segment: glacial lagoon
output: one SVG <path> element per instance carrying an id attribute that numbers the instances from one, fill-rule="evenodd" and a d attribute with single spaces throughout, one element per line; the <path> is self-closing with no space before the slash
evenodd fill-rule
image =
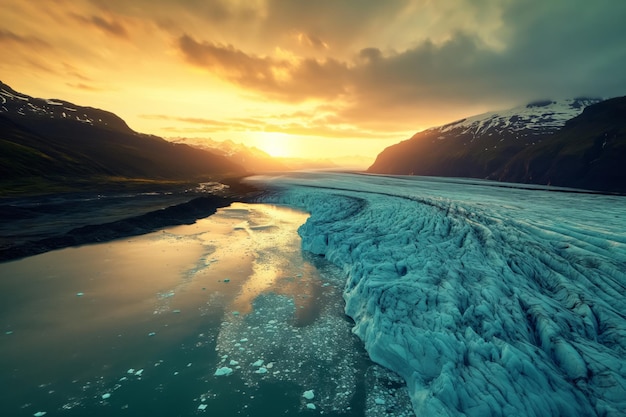
<path id="1" fill-rule="evenodd" d="M 345 278 L 338 269 L 320 257 L 303 253 L 297 230 L 308 218 L 306 213 L 281 206 L 237 203 L 191 225 L 177 226 L 140 236 L 104 243 L 54 251 L 0 265 L 0 375 L 2 414 L 8 416 L 138 416 L 229 416 L 323 415 L 362 416 L 413 414 L 405 386 L 398 377 L 369 360 L 361 341 L 350 331 L 354 324 L 345 315 L 342 294 Z"/>

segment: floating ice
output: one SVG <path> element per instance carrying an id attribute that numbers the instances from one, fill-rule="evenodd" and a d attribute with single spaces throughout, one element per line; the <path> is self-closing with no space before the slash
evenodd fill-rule
<path id="1" fill-rule="evenodd" d="M 239 362 L 235 360 L 230 360 L 229 365 L 231 366 L 235 366 L 239 365 Z"/>
<path id="2" fill-rule="evenodd" d="M 134 375 L 137 376 L 141 376 L 144 370 L 145 369 L 139 369 L 141 370 L 137 370 Z"/>
<path id="3" fill-rule="evenodd" d="M 259 367 L 263 365 L 264 361 L 260 359 L 256 361 L 252 364 L 252 366 L 257 367 Z"/>
<path id="4" fill-rule="evenodd" d="M 316 406 L 312 403 L 307 403 L 306 405 L 307 409 L 315 410 L 316 408 Z"/>
<path id="5" fill-rule="evenodd" d="M 207 410 L 205 409 L 209 406 L 206 404 L 201 404 L 198 406 L 198 410 Z"/>
<path id="6" fill-rule="evenodd" d="M 227 316 L 221 327 L 216 346 L 219 356 L 226 354 L 233 360 L 250 365 L 240 369 L 237 373 L 248 387 L 269 381 L 278 381 L 315 388 L 316 408 L 325 413 L 349 413 L 354 395 L 357 389 L 358 370 L 361 354 L 356 347 L 357 341 L 351 335 L 343 311 L 343 301 L 339 290 L 332 290 L 320 295 L 327 298 L 319 301 L 322 308 L 320 315 L 312 324 L 298 327 L 294 319 L 297 312 L 293 298 L 271 293 L 259 295 L 253 302 L 253 313 L 234 318 Z M 337 280 L 341 279 L 337 269 L 325 263 L 324 275 Z M 411 410 L 406 388 L 400 394 L 405 395 L 404 410 Z M 244 336 L 249 342 L 244 350 L 239 350 L 238 342 Z M 260 359 L 268 364 L 257 368 L 251 365 Z M 321 343 L 325 340 L 332 340 L 333 344 Z M 258 377 L 261 369 L 263 378 Z M 272 337 L 267 336 L 271 329 Z M 401 380 L 397 385 L 403 385 Z"/>
<path id="7" fill-rule="evenodd" d="M 38 411 L 33 414 L 34 417 L 41 417 L 47 414 L 47 412 L 43 411 Z"/>
<path id="8" fill-rule="evenodd" d="M 229 375 L 233 373 L 233 369 L 228 367 L 220 367 L 222 368 L 218 368 L 214 374 L 216 376 L 225 376 Z"/>
<path id="9" fill-rule="evenodd" d="M 101 396 L 102 399 L 107 399 L 111 397 L 111 394 L 110 393 L 106 393 Z"/>
<path id="10" fill-rule="evenodd" d="M 312 400 L 315 396 L 314 395 L 314 391 L 312 390 L 308 390 L 303 393 L 303 397 L 308 400 Z"/>
<path id="11" fill-rule="evenodd" d="M 85 294 L 82 292 L 78 292 L 77 291 L 76 296 L 81 297 Z"/>
<path id="12" fill-rule="evenodd" d="M 342 269 L 347 277 L 344 290 L 346 312 L 355 322 L 353 331 L 362 339 L 372 359 L 399 374 L 407 381 L 416 415 L 464 416 L 531 415 L 535 416 L 580 415 L 623 416 L 626 409 L 626 321 L 622 313 L 626 310 L 626 209 L 624 197 L 550 192 L 499 187 L 475 180 L 298 173 L 271 180 L 276 193 L 264 195 L 264 201 L 292 205 L 312 213 L 300 230 L 304 250 L 324 257 Z"/>

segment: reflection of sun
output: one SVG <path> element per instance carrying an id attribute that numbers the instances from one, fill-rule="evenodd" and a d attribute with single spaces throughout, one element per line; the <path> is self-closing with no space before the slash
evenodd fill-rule
<path id="1" fill-rule="evenodd" d="M 258 144 L 257 147 L 274 157 L 286 157 L 292 155 L 292 143 L 290 143 L 290 136 L 286 134 L 267 132 L 259 132 L 254 134 Z"/>

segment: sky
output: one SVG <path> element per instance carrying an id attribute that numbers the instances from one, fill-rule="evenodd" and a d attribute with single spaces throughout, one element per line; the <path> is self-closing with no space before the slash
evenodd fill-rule
<path id="1" fill-rule="evenodd" d="M 386 147 L 412 136 L 418 131 L 480 113 L 517 106 L 536 100 L 589 96 L 609 98 L 626 94 L 626 1 L 612 0 L 155 0 L 0 0 L 0 79 L 18 91 L 36 97 L 65 99 L 76 104 L 101 108 L 118 114 L 136 131 L 170 137 L 229 139 L 259 148 L 277 156 L 330 157 L 342 155 L 361 155 L 373 158 Z"/>

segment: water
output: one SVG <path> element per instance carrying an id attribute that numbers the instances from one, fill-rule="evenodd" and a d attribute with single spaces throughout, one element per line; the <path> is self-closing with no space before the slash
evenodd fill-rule
<path id="1" fill-rule="evenodd" d="M 281 206 L 236 204 L 190 226 L 178 226 L 135 238 L 56 251 L 0 265 L 0 402 L 3 416 L 31 416 L 43 411 L 48 416 L 70 416 L 149 415 L 153 416 L 226 415 L 275 416 L 315 412 L 330 415 L 373 415 L 409 413 L 410 406 L 405 386 L 393 375 L 369 361 L 360 341 L 350 332 L 352 324 L 343 314 L 343 275 L 323 259 L 302 253 L 297 228 L 306 220 L 307 214 Z M 216 370 L 227 367 L 233 370 L 230 376 L 215 376 Z M 302 396 L 306 390 L 313 390 L 314 398 L 308 400 Z"/>

